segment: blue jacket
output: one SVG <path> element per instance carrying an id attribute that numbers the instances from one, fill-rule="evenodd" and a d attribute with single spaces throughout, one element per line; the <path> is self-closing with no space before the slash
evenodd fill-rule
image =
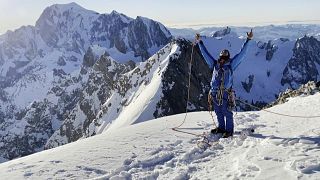
<path id="1" fill-rule="evenodd" d="M 244 58 L 247 51 L 249 42 L 250 41 L 248 38 L 242 47 L 239 53 L 232 58 L 226 63 L 221 67 L 216 59 L 212 57 L 201 40 L 198 44 L 200 49 L 200 50 L 205 60 L 209 67 L 213 72 L 212 74 L 211 87 L 211 92 L 215 94 L 218 90 L 221 84 L 222 80 L 224 80 L 224 89 L 228 89 L 232 88 L 233 84 L 233 72 L 238 66 Z M 223 76 L 224 74 L 224 79 L 222 78 Z"/>

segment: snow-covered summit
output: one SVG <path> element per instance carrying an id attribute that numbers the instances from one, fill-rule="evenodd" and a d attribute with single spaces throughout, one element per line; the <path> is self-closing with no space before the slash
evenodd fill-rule
<path id="1" fill-rule="evenodd" d="M 120 18 L 124 23 L 128 23 L 134 19 L 132 18 L 127 16 L 114 10 L 110 13 L 111 16 Z"/>
<path id="2" fill-rule="evenodd" d="M 87 10 L 72 2 L 71 4 L 53 5 L 45 9 L 36 23 L 36 28 L 38 29 L 41 36 L 48 46 L 53 47 L 62 47 L 72 51 L 84 53 L 91 44 L 98 44 L 109 49 L 111 55 L 119 61 L 138 60 L 145 60 L 157 51 L 162 46 L 169 42 L 171 36 L 168 30 L 161 24 L 149 19 L 149 23 L 142 24 L 138 26 L 140 17 L 134 19 L 113 10 L 110 14 L 100 14 L 93 11 Z M 141 37 L 137 32 L 144 33 L 149 36 Z"/>
<path id="3" fill-rule="evenodd" d="M 60 4 L 54 4 L 46 8 L 45 11 L 48 9 L 59 11 L 61 13 L 65 13 L 67 11 L 81 12 L 81 13 L 84 12 L 88 12 L 97 13 L 94 11 L 88 10 L 84 8 L 78 4 L 74 2 L 70 2 L 72 3 Z"/>

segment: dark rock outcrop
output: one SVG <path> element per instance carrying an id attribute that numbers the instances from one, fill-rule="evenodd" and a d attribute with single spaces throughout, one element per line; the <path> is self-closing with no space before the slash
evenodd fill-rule
<path id="1" fill-rule="evenodd" d="M 272 58 L 274 53 L 277 51 L 278 47 L 276 45 L 272 44 L 272 43 L 271 39 L 270 42 L 269 40 L 265 48 L 267 50 L 266 55 L 266 60 L 270 61 Z"/>
<path id="2" fill-rule="evenodd" d="M 187 103 L 188 85 L 188 81 L 191 55 L 192 51 L 192 43 L 188 41 L 182 39 L 178 39 L 177 42 L 180 48 L 181 54 L 175 58 L 170 59 L 170 62 L 162 80 L 164 86 L 162 91 L 164 96 L 158 104 L 157 106 L 161 107 L 162 111 L 153 113 L 155 117 L 159 117 L 181 113 L 185 112 Z M 211 72 L 208 66 L 203 59 L 198 46 L 195 46 L 194 51 L 192 65 L 191 77 L 190 84 L 190 98 L 188 102 L 188 111 L 199 111 L 208 109 L 207 98 L 208 93 L 210 88 Z"/>
<path id="3" fill-rule="evenodd" d="M 316 83 L 313 81 L 311 81 L 307 83 L 302 85 L 297 89 L 293 90 L 294 89 L 288 89 L 284 92 L 280 93 L 277 99 L 273 102 L 268 104 L 268 105 L 264 107 L 267 108 L 280 104 L 282 104 L 288 101 L 289 98 L 295 97 L 303 95 L 312 95 L 318 92 L 320 92 L 320 87 L 316 85 L 320 82 Z"/>
<path id="4" fill-rule="evenodd" d="M 64 58 L 62 57 L 60 57 L 57 62 L 58 65 L 61 66 L 65 66 L 66 64 L 66 62 Z"/>
<path id="5" fill-rule="evenodd" d="M 102 106 L 117 88 L 118 76 L 131 70 L 131 66 L 113 61 L 107 53 L 105 53 L 100 57 L 96 57 L 93 53 L 90 47 L 84 57 L 84 63 L 78 78 L 82 81 L 81 86 L 77 88 L 70 94 L 63 89 L 57 87 L 53 90 L 60 95 L 60 104 L 63 108 L 60 116 L 63 121 L 61 126 L 56 131 L 53 138 L 49 139 L 45 147 L 47 149 L 75 141 L 83 137 L 95 135 L 94 132 L 89 131 L 90 126 L 99 115 L 98 113 Z M 68 80 L 71 84 L 66 84 L 67 88 L 80 82 L 73 78 Z M 66 138 L 66 140 L 62 142 L 58 140 L 55 137 L 61 137 Z M 84 79 L 88 80 L 83 81 Z"/>
<path id="6" fill-rule="evenodd" d="M 227 27 L 226 28 L 215 32 L 212 36 L 213 37 L 222 37 L 228 34 L 230 34 L 231 30 L 231 28 Z"/>
<path id="7" fill-rule="evenodd" d="M 17 121 L 25 120 L 24 124 L 15 123 L 14 119 L 5 123 L 1 123 L 1 130 L 3 130 L 9 126 L 16 126 L 16 132 L 12 133 L 9 133 L 5 136 L 1 136 L 1 142 L 0 149 L 1 155 L 7 159 L 11 159 L 31 154 L 44 148 L 42 147 L 53 133 L 51 121 L 53 117 L 50 111 L 50 102 L 46 99 L 42 102 L 34 102 L 26 109 L 16 115 L 17 117 Z M 0 117 L 5 115 L 0 113 Z M 20 127 L 21 125 L 25 128 Z"/>
<path id="8" fill-rule="evenodd" d="M 245 82 L 241 82 L 242 86 L 246 91 L 248 93 L 250 93 L 253 83 L 254 79 L 254 75 L 249 75 L 246 81 Z"/>
<path id="9" fill-rule="evenodd" d="M 286 67 L 283 72 L 283 77 L 281 80 L 282 85 L 288 84 L 291 88 L 295 89 L 299 87 L 300 84 L 305 84 L 309 81 L 318 81 L 319 72 L 317 68 L 316 64 L 320 65 L 320 41 L 313 37 L 309 37 L 305 36 L 305 37 L 301 38 L 296 41 L 295 46 L 293 50 L 293 57 L 289 61 Z"/>

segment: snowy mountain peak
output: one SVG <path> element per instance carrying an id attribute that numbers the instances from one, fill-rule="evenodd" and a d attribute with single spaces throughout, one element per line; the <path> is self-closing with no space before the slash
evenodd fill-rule
<path id="1" fill-rule="evenodd" d="M 109 14 L 116 15 L 120 15 L 122 13 L 120 13 L 115 10 L 114 10 Z"/>
<path id="2" fill-rule="evenodd" d="M 50 47 L 60 47 L 62 46 L 69 51 L 72 51 L 83 54 L 91 44 L 97 44 L 110 49 L 110 54 L 119 61 L 140 60 L 146 60 L 162 46 L 168 43 L 171 38 L 170 32 L 161 24 L 150 19 L 145 23 L 138 24 L 141 20 L 137 19 L 133 19 L 116 11 L 112 11 L 111 14 L 99 14 L 95 12 L 83 9 L 83 8 L 74 4 L 68 4 L 66 5 L 54 5 L 47 8 L 42 14 L 36 23 L 36 27 L 45 43 Z"/>
<path id="3" fill-rule="evenodd" d="M 72 3 L 62 4 L 55 4 L 50 6 L 45 9 L 45 10 L 49 10 L 63 13 L 64 12 L 68 11 L 79 12 L 91 12 L 91 13 L 95 11 L 88 10 L 84 8 L 78 4 L 74 2 L 70 2 Z"/>
<path id="4" fill-rule="evenodd" d="M 70 124 L 84 123 L 74 134 L 68 132 L 68 142 L 74 141 L 89 133 L 82 132 L 84 126 L 87 130 L 89 124 L 96 118 L 96 114 L 115 89 L 120 86 L 119 77 L 135 67 L 135 62 L 144 61 L 154 54 L 160 49 L 171 41 L 170 32 L 161 24 L 152 20 L 147 23 L 130 18 L 115 11 L 110 14 L 100 14 L 83 8 L 74 3 L 63 5 L 53 5 L 45 9 L 34 26 L 24 26 L 14 31 L 10 31 L 0 37 L 0 127 L 1 131 L 0 156 L 10 159 L 36 152 L 42 150 L 46 142 L 54 132 L 61 128 L 75 130 Z M 19 141 L 20 146 L 11 146 L 13 140 Z M 26 139 L 30 139 L 31 146 L 24 143 Z M 14 130 L 19 128 L 19 134 Z M 109 107 L 105 106 L 103 112 Z"/>
<path id="5" fill-rule="evenodd" d="M 116 18 L 120 18 L 124 23 L 128 23 L 134 19 L 132 18 L 131 18 L 125 15 L 114 10 L 109 14 L 113 17 Z"/>
<path id="6" fill-rule="evenodd" d="M 110 14 L 110 15 L 115 16 L 125 16 L 125 15 L 121 13 L 116 11 L 117 10 L 113 10 Z"/>
<path id="7" fill-rule="evenodd" d="M 58 20 L 61 20 L 61 18 L 69 19 L 70 17 L 81 16 L 85 16 L 91 14 L 99 14 L 93 11 L 89 10 L 88 10 L 73 2 L 74 3 L 64 4 L 55 4 L 48 7 L 43 11 L 36 23 L 36 27 L 41 21 L 49 21 L 52 23 L 58 23 Z"/>
<path id="8" fill-rule="evenodd" d="M 319 42 L 315 37 L 311 36 L 304 35 L 306 36 L 299 38 L 298 38 L 295 45 L 295 49 L 297 50 L 304 49 L 310 44 L 315 45 Z M 317 45 L 316 47 L 312 46 L 309 47 L 312 48 L 317 48 Z"/>

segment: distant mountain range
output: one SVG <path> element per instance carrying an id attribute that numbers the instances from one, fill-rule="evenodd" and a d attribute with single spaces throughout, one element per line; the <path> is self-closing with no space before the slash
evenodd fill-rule
<path id="1" fill-rule="evenodd" d="M 237 34 L 237 35 L 242 36 L 252 28 L 255 35 L 255 40 L 267 42 L 270 40 L 285 38 L 291 40 L 295 40 L 306 35 L 309 36 L 314 36 L 320 39 L 320 32 L 319 34 L 320 24 L 287 24 L 285 25 L 276 25 L 258 26 L 250 27 L 232 26 L 228 26 L 233 30 L 231 31 Z M 212 36 L 215 32 L 227 27 L 207 27 L 205 28 L 201 28 L 196 30 L 191 28 L 169 28 L 172 35 L 176 37 L 181 37 L 189 39 L 194 39 L 195 33 L 199 33 L 205 36 Z"/>

